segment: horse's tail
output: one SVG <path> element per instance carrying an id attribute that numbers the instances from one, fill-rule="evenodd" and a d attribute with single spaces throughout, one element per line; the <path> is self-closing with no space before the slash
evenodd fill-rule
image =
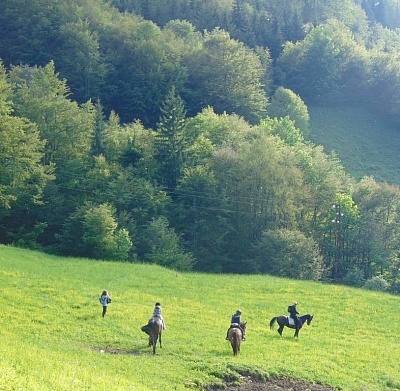
<path id="1" fill-rule="evenodd" d="M 270 324 L 270 328 L 271 330 L 273 326 L 277 319 L 277 317 L 275 317 L 271 319 Z"/>

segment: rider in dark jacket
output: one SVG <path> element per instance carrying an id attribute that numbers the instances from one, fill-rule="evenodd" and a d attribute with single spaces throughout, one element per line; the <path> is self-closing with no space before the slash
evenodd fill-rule
<path id="1" fill-rule="evenodd" d="M 290 317 L 294 320 L 295 324 L 295 328 L 298 329 L 299 329 L 300 325 L 300 321 L 297 315 L 299 315 L 299 312 L 298 312 L 296 307 L 298 303 L 296 302 L 295 301 L 292 305 L 288 306 L 288 312 L 290 313 Z"/>
<path id="2" fill-rule="evenodd" d="M 238 309 L 235 314 L 232 315 L 231 320 L 231 326 L 228 328 L 226 338 L 227 341 L 229 339 L 228 335 L 231 328 L 239 328 L 242 332 L 242 340 L 245 340 L 245 331 L 241 326 L 241 315 L 242 313 L 240 309 Z"/>

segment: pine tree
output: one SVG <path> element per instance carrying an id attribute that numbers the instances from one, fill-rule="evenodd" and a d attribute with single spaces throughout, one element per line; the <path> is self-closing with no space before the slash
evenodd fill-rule
<path id="1" fill-rule="evenodd" d="M 174 85 L 167 95 L 160 109 L 162 114 L 157 127 L 156 146 L 156 154 L 159 165 L 159 180 L 170 192 L 174 190 L 183 170 L 185 142 L 186 110 L 183 101 L 176 92 Z"/>

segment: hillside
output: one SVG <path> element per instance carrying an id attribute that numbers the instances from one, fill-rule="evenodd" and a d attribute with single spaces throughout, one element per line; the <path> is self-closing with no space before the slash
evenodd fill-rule
<path id="1" fill-rule="evenodd" d="M 364 107 L 318 107 L 314 106 L 309 108 L 311 127 L 310 137 L 313 142 L 323 146 L 327 152 L 335 151 L 338 155 L 347 172 L 359 180 L 364 176 L 371 176 L 378 181 L 400 186 L 400 162 L 398 158 L 398 153 L 400 149 L 400 133 L 398 127 L 386 122 L 380 117 Z"/>
<path id="2" fill-rule="evenodd" d="M 131 390 L 135 391 L 205 389 L 213 384 L 222 386 L 224 381 L 239 382 L 243 380 L 240 374 L 254 375 L 258 380 L 278 376 L 328 385 L 349 391 L 364 389 L 373 390 L 399 390 L 400 384 L 398 379 L 400 348 L 398 338 L 400 327 L 393 309 L 398 307 L 398 297 L 387 294 L 331 285 L 262 276 L 211 275 L 175 272 L 158 266 L 55 257 L 36 252 L 0 246 L 0 280 L 3 296 L 0 323 L 2 346 L 0 353 L 0 390 L 60 390 Z M 281 338 L 275 330 L 269 330 L 269 319 L 285 312 L 287 305 L 298 299 L 301 313 L 314 313 L 312 325 L 302 328 L 299 339 L 294 339 L 292 330 L 285 329 Z M 167 329 L 163 335 L 163 347 L 153 356 L 139 327 L 147 322 L 154 304 L 158 299 L 162 303 Z M 243 310 L 243 317 L 248 323 L 247 338 L 238 357 L 234 358 L 230 347 L 224 339 L 231 315 L 239 306 Z M 113 299 L 106 316 L 102 319 L 98 297 L 103 289 L 108 289 Z M 318 390 L 319 385 L 308 388 Z"/>

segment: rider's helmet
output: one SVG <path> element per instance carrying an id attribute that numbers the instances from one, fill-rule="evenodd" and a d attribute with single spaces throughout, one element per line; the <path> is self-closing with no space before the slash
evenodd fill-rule
<path id="1" fill-rule="evenodd" d="M 298 304 L 296 300 L 293 304 L 295 306 Z"/>
<path id="2" fill-rule="evenodd" d="M 242 313 L 240 309 L 239 308 L 236 312 L 236 314 L 241 315 Z"/>

